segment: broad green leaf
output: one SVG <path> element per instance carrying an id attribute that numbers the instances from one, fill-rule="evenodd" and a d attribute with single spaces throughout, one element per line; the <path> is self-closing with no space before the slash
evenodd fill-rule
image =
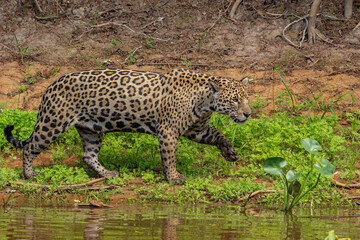
<path id="1" fill-rule="evenodd" d="M 325 239 L 326 240 L 334 240 L 338 239 L 336 235 L 335 234 L 334 230 L 331 230 L 328 235 Z"/>
<path id="2" fill-rule="evenodd" d="M 322 149 L 321 145 L 314 139 L 308 138 L 304 138 L 306 139 L 302 139 L 301 142 L 302 146 L 306 149 L 305 150 L 314 155 L 317 155 L 319 150 L 320 152 Z"/>
<path id="3" fill-rule="evenodd" d="M 282 169 L 285 165 L 286 167 L 286 162 L 283 158 L 277 157 L 273 157 L 275 158 L 269 158 L 265 160 L 263 167 L 266 172 L 273 175 L 282 175 L 283 173 L 281 167 Z"/>
<path id="4" fill-rule="evenodd" d="M 327 177 L 332 175 L 334 172 L 336 168 L 335 166 L 331 164 L 328 160 L 323 158 L 320 163 L 321 164 L 316 163 L 314 164 L 314 168 L 318 170 L 320 174 L 321 174 Z"/>
<path id="5" fill-rule="evenodd" d="M 299 196 L 301 185 L 299 181 L 295 180 L 296 181 L 291 182 L 288 189 L 289 194 L 293 196 L 294 197 L 296 197 L 298 194 Z"/>
<path id="6" fill-rule="evenodd" d="M 301 173 L 299 172 L 295 173 L 293 170 L 289 170 L 286 175 L 286 179 L 290 182 L 291 182 L 299 178 Z"/>

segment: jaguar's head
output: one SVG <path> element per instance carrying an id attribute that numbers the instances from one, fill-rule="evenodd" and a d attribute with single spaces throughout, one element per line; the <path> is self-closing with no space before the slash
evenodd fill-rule
<path id="1" fill-rule="evenodd" d="M 251 110 L 249 104 L 248 95 L 245 88 L 248 82 L 248 78 L 244 78 L 242 81 L 232 79 L 220 78 L 213 81 L 211 79 L 209 82 L 209 86 L 213 93 L 214 99 L 212 103 L 212 109 L 217 112 L 222 114 L 226 114 L 230 116 L 235 122 L 239 124 L 243 124 L 249 119 L 251 114 Z"/>

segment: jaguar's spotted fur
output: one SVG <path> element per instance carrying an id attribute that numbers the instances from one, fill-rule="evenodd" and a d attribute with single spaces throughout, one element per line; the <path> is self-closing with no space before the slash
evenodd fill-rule
<path id="1" fill-rule="evenodd" d="M 248 101 L 248 96 L 244 88 L 247 83 L 247 79 L 241 81 L 201 74 L 183 69 L 174 70 L 166 74 L 128 70 L 106 69 L 77 72 L 62 77 L 49 86 L 44 95 L 40 106 L 35 128 L 29 139 L 22 141 L 15 139 L 11 132 L 15 128 L 11 125 L 6 126 L 4 131 L 7 140 L 15 146 L 23 149 L 23 169 L 26 178 L 31 178 L 37 175 L 32 166 L 33 159 L 44 149 L 57 139 L 62 133 L 74 125 L 79 133 L 82 140 L 84 151 L 84 161 L 97 173 L 101 176 L 116 176 L 118 172 L 106 170 L 98 161 L 98 154 L 100 150 L 103 133 L 114 131 L 140 132 L 156 135 L 159 140 L 160 151 L 165 173 L 168 180 L 177 183 L 184 181 L 185 177 L 176 170 L 176 144 L 178 136 L 184 136 L 194 141 L 217 146 L 228 161 L 234 161 L 238 159 L 237 153 L 223 134 L 209 126 L 209 121 L 212 113 L 217 112 L 228 115 L 236 122 L 240 124 L 245 123 L 251 113 Z"/>

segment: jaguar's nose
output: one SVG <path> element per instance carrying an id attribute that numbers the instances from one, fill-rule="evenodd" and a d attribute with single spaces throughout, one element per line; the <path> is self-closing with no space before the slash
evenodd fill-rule
<path id="1" fill-rule="evenodd" d="M 246 118 L 249 118 L 251 114 L 252 113 L 244 113 L 246 112 L 243 113 Z"/>

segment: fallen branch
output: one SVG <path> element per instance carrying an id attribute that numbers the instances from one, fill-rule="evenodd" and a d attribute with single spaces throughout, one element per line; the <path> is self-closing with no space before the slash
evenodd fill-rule
<path id="1" fill-rule="evenodd" d="M 346 216 L 301 216 L 298 218 L 308 218 L 323 219 L 334 219 L 349 218 L 359 218 L 360 216 L 360 215 L 350 215 Z"/>
<path id="2" fill-rule="evenodd" d="M 280 18 L 284 16 L 284 14 L 280 14 L 268 12 L 264 12 L 267 14 L 276 17 L 272 19 L 275 19 Z"/>
<path id="3" fill-rule="evenodd" d="M 184 65 L 180 62 L 174 62 L 164 63 L 158 62 L 160 63 L 142 62 L 144 63 L 137 64 L 138 66 L 155 65 L 160 65 L 158 66 L 164 65 L 175 66 Z M 218 65 L 203 63 L 205 64 L 198 63 L 200 64 L 192 63 L 191 66 L 210 67 L 209 68 L 215 67 L 222 68 L 229 67 L 229 65 Z M 235 67 L 234 65 L 233 67 Z"/>
<path id="4" fill-rule="evenodd" d="M 3 48 L 7 49 L 12 52 L 19 54 L 18 51 L 15 50 L 8 47 L 2 43 L 0 43 L 0 44 Z"/>
<path id="5" fill-rule="evenodd" d="M 103 177 L 85 183 L 62 186 L 55 189 L 54 191 L 67 190 L 82 188 L 83 187 L 92 185 L 96 183 L 104 181 L 107 178 Z M 50 189 L 54 186 L 50 185 L 45 185 L 29 183 L 19 182 L 14 182 L 18 185 L 24 186 L 25 185 L 35 187 L 37 187 L 41 189 Z"/>
<path id="6" fill-rule="evenodd" d="M 146 28 L 148 26 L 153 24 L 157 22 L 162 22 L 164 18 L 165 17 L 159 17 L 159 18 L 147 24 L 141 28 L 141 30 Z"/>
<path id="7" fill-rule="evenodd" d="M 151 15 L 154 11 L 158 10 L 170 2 L 172 0 L 168 0 L 164 1 L 159 7 L 156 7 L 152 8 L 148 14 L 149 15 Z"/>
<path id="8" fill-rule="evenodd" d="M 35 8 L 35 13 L 37 10 L 37 13 L 43 13 L 43 11 L 40 5 L 37 0 L 33 0 L 33 4 Z"/>
<path id="9" fill-rule="evenodd" d="M 106 185 L 108 186 L 100 185 L 96 185 L 94 186 L 86 186 L 86 189 L 85 187 L 79 188 L 77 189 L 80 190 L 98 190 L 109 189 L 113 189 L 116 187 L 113 185 Z"/>
<path id="10" fill-rule="evenodd" d="M 114 25 L 127 28 L 130 31 L 136 34 L 145 36 L 147 38 L 156 40 L 161 41 L 169 41 L 167 40 L 162 39 L 154 37 L 153 37 L 142 32 L 138 32 L 131 28 L 125 24 L 120 22 L 106 22 L 108 23 L 98 24 L 100 25 L 91 26 L 90 29 L 81 34 L 79 38 L 75 39 L 78 40 L 80 40 L 83 35 L 94 30 L 94 29 L 102 27 L 109 25 Z"/>
<path id="11" fill-rule="evenodd" d="M 360 21 L 354 28 L 352 31 L 356 31 L 357 28 L 360 27 Z"/>
<path id="12" fill-rule="evenodd" d="M 105 204 L 99 201 L 92 200 L 94 201 L 90 201 L 90 203 L 77 203 L 76 202 L 75 207 L 93 207 L 102 208 L 104 207 L 111 208 L 114 206 L 106 204 Z"/>
<path id="13" fill-rule="evenodd" d="M 259 194 L 268 193 L 276 193 L 280 191 L 278 190 L 260 190 L 256 191 L 250 194 L 249 196 L 241 198 L 239 201 L 243 201 L 246 200 L 246 202 L 252 198 L 253 197 Z"/>
<path id="14" fill-rule="evenodd" d="M 337 46 L 330 41 L 332 40 L 327 39 L 326 36 L 323 35 L 319 30 L 315 29 L 314 32 L 316 35 L 318 37 L 323 41 L 334 46 Z"/>
<path id="15" fill-rule="evenodd" d="M 349 184 L 338 182 L 337 180 L 333 179 L 332 182 L 335 186 L 339 187 L 350 188 L 360 188 L 360 183 L 358 184 Z"/>
<path id="16" fill-rule="evenodd" d="M 320 14 L 323 16 L 333 21 L 347 21 L 347 19 L 338 18 L 334 16 L 326 14 Z"/>
<path id="17" fill-rule="evenodd" d="M 348 196 L 348 198 L 353 199 L 360 199 L 360 195 L 358 196 Z"/>
<path id="18" fill-rule="evenodd" d="M 66 14 L 67 12 L 67 10 L 64 11 L 58 15 L 57 16 L 47 17 L 42 17 L 34 16 L 34 19 L 38 21 L 49 21 L 60 18 L 62 16 Z"/>
<path id="19" fill-rule="evenodd" d="M 123 63 L 124 64 L 126 64 L 128 60 L 130 57 L 134 56 L 134 55 L 138 50 L 142 48 L 142 46 L 140 46 L 136 48 L 132 51 L 130 53 L 125 59 Z"/>

